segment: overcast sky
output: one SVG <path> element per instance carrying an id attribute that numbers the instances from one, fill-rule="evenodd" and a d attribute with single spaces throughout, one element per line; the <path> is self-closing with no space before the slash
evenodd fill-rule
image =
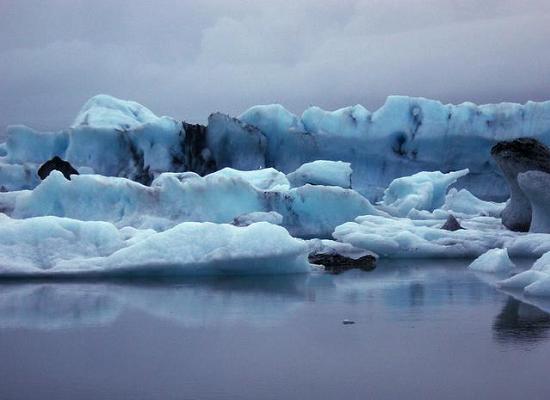
<path id="1" fill-rule="evenodd" d="M 331 109 L 359 103 L 372 110 L 381 106 L 388 95 L 397 94 L 435 98 L 447 103 L 550 100 L 550 0 L 292 0 L 288 1 L 186 0 L 88 0 L 0 0 L 0 130 L 8 124 L 21 123 L 40 129 L 56 129 L 68 126 L 84 102 L 95 94 L 104 93 L 140 102 L 159 114 L 194 121 L 204 121 L 210 112 L 219 111 L 237 115 L 254 104 L 280 103 L 297 114 L 311 104 Z"/>

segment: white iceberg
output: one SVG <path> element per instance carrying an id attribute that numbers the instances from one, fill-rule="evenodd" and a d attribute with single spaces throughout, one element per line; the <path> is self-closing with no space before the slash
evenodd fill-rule
<path id="1" fill-rule="evenodd" d="M 508 254 L 507 249 L 503 249 L 495 248 L 488 251 L 477 258 L 468 266 L 469 269 L 481 272 L 494 273 L 498 273 L 507 272 L 511 271 L 515 269 L 515 265 L 510 259 Z"/>
<path id="2" fill-rule="evenodd" d="M 183 223 L 163 232 L 148 231 L 142 234 L 137 230 L 123 231 L 106 222 L 72 220 L 67 218 L 45 217 L 16 220 L 0 214 L 0 278 L 13 277 L 77 277 L 127 275 L 138 276 L 163 275 L 273 274 L 308 272 L 310 267 L 307 258 L 309 247 L 305 241 L 291 237 L 284 228 L 264 222 L 256 223 L 246 227 L 238 227 L 227 224 L 201 223 Z"/>
<path id="3" fill-rule="evenodd" d="M 308 185 L 284 191 L 286 179 L 274 170 L 241 172 L 225 169 L 201 178 L 195 173 L 163 173 L 149 187 L 127 179 L 94 175 L 73 176 L 71 181 L 66 180 L 60 172 L 54 171 L 37 187 L 31 191 L 0 193 L 0 209 L 14 218 L 25 218 L 49 215 L 91 221 L 109 221 L 120 227 L 126 226 L 164 230 L 182 222 L 203 222 L 230 223 L 238 216 L 255 212 L 277 212 L 283 216 L 282 224 L 296 237 L 330 237 L 335 227 L 360 215 L 371 214 L 381 214 L 367 200 L 355 191 L 338 187 L 316 186 Z"/>
<path id="4" fill-rule="evenodd" d="M 295 171 L 286 176 L 294 188 L 307 184 L 333 186 L 337 186 L 345 188 L 352 188 L 352 171 L 350 163 L 339 161 L 318 160 L 304 164 Z"/>
<path id="5" fill-rule="evenodd" d="M 385 210 L 396 216 L 406 217 L 413 210 L 421 210 L 431 211 L 442 206 L 445 202 L 445 197 L 448 187 L 459 179 L 469 173 L 468 169 L 446 173 L 438 171 L 429 172 L 423 171 L 410 176 L 398 178 L 392 181 L 384 193 L 382 204 Z"/>
<path id="6" fill-rule="evenodd" d="M 550 250 L 550 234 L 520 234 L 508 230 L 503 227 L 499 219 L 491 217 L 474 217 L 462 219 L 460 223 L 465 229 L 451 231 L 440 229 L 445 220 L 436 218 L 414 220 L 407 218 L 388 217 L 373 215 L 367 215 L 356 218 L 354 222 L 348 222 L 337 227 L 332 235 L 335 239 L 376 253 L 382 258 L 475 258 L 493 248 L 507 248 L 510 255 L 520 257 L 531 257 L 541 255 Z"/>

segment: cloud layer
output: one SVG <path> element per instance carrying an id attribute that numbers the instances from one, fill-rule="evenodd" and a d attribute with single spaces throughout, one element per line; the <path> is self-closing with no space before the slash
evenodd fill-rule
<path id="1" fill-rule="evenodd" d="M 456 103 L 468 100 L 480 103 L 550 99 L 550 56 L 547 40 L 550 35 L 550 3 L 543 0 L 370 0 L 366 1 L 348 0 L 241 1 L 219 0 L 187 1 L 168 0 L 144 1 L 139 0 L 51 1 L 0 0 L 0 130 L 7 124 L 22 123 L 42 129 L 55 129 L 68 126 L 83 103 L 96 93 L 105 93 L 142 102 L 156 113 L 193 121 L 204 121 L 210 112 L 221 111 L 236 115 L 252 105 L 277 102 L 298 113 L 311 104 L 330 109 L 358 103 L 372 109 L 379 107 L 388 95 L 397 94 L 428 97 Z"/>

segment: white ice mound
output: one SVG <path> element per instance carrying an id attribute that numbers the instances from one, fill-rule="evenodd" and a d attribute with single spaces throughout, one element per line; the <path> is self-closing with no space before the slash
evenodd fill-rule
<path id="1" fill-rule="evenodd" d="M 488 251 L 477 258 L 470 264 L 468 268 L 472 270 L 483 272 L 492 273 L 497 273 L 508 272 L 515 269 L 515 264 L 510 260 L 507 249 L 503 249 L 495 248 Z"/>
<path id="2" fill-rule="evenodd" d="M 304 241 L 292 238 L 284 228 L 264 222 L 260 222 L 246 227 L 237 227 L 226 224 L 200 223 L 183 223 L 163 232 L 152 235 L 133 245 L 120 250 L 105 258 L 91 259 L 80 262 L 74 268 L 85 268 L 95 272 L 108 270 L 112 273 L 155 274 L 161 270 L 163 274 L 208 275 L 241 274 L 264 274 L 301 273 L 309 271 L 310 265 L 307 260 L 308 246 Z M 65 267 L 70 268 L 74 267 L 65 263 Z"/>
<path id="3" fill-rule="evenodd" d="M 352 170 L 350 163 L 339 161 L 316 160 L 312 162 L 304 164 L 295 171 L 287 175 L 287 177 L 293 187 L 301 186 L 307 184 L 333 186 L 337 186 L 345 188 L 351 188 L 352 184 L 351 180 Z"/>
<path id="4" fill-rule="evenodd" d="M 286 190 L 290 188 L 290 183 L 286 176 L 282 173 L 272 168 L 268 168 L 256 170 L 244 171 L 228 168 L 224 168 L 209 175 L 212 177 L 216 177 L 221 176 L 229 178 L 238 178 L 247 182 L 257 189 L 264 190 Z"/>
<path id="5" fill-rule="evenodd" d="M 446 173 L 438 171 L 427 172 L 423 171 L 410 176 L 403 177 L 393 180 L 384 192 L 383 201 L 382 203 L 387 211 L 394 215 L 403 217 L 408 215 L 413 209 L 431 211 L 442 206 L 445 202 L 445 197 L 448 187 L 455 182 L 461 177 L 466 176 L 469 172 L 468 168 L 463 170 Z"/>
<path id="6" fill-rule="evenodd" d="M 152 231 L 142 232 L 126 228 L 119 230 L 110 223 L 89 221 L 78 221 L 65 218 L 45 217 L 16 220 L 0 214 L 0 278 L 19 276 L 50 276 L 143 275 L 201 275 L 224 274 L 270 274 L 307 272 L 310 267 L 307 258 L 309 248 L 305 241 L 292 238 L 284 228 L 264 222 L 253 224 L 247 227 L 237 227 L 226 224 L 200 223 L 183 223 L 161 233 Z"/>
<path id="7" fill-rule="evenodd" d="M 0 213 L 0 276 L 19 273 L 30 273 L 34 271 L 47 271 L 52 269 L 62 261 L 67 260 L 73 261 L 80 258 L 107 256 L 126 245 L 121 234 L 117 228 L 110 223 L 91 221 L 87 222 L 55 217 L 43 217 L 20 220 L 12 219 Z"/>
<path id="8" fill-rule="evenodd" d="M 499 282 L 498 285 L 504 288 L 517 289 L 523 289 L 525 294 L 535 296 L 550 296 L 550 252 L 547 252 L 538 259 L 533 265 L 531 269 L 518 274 L 508 279 Z"/>
<path id="9" fill-rule="evenodd" d="M 455 188 L 451 188 L 448 192 L 445 198 L 445 203 L 441 208 L 454 214 L 499 217 L 506 204 L 504 203 L 499 203 L 481 200 L 465 189 L 458 190 Z"/>
<path id="10" fill-rule="evenodd" d="M 97 95 L 88 100 L 82 108 L 75 119 L 72 126 L 74 128 L 82 126 L 93 126 L 99 128 L 114 128 L 126 130 L 135 128 L 147 123 L 157 123 L 160 118 L 156 116 L 153 112 L 137 102 L 121 100 L 111 96 L 110 95 Z"/>
<path id="11" fill-rule="evenodd" d="M 275 190 L 270 179 L 257 179 L 259 172 L 252 172 L 244 179 L 241 173 L 230 173 L 227 169 L 204 177 L 191 173 L 163 173 L 148 187 L 124 178 L 106 177 L 95 175 L 84 175 L 74 176 L 71 181 L 66 180 L 60 172 L 54 171 L 34 190 L 0 194 L 0 209 L 16 218 L 24 218 L 49 215 L 84 220 L 109 221 L 120 227 L 125 226 L 163 230 L 182 222 L 194 221 L 202 222 L 230 223 L 238 216 L 255 212 L 277 212 L 283 216 L 283 224 L 294 236 L 307 237 L 329 237 L 336 226 L 365 214 L 381 214 L 365 198 L 352 190 L 334 187 L 308 185 L 290 190 Z M 269 188 L 271 190 L 261 190 L 249 182 Z"/>
<path id="12" fill-rule="evenodd" d="M 429 219 L 414 220 L 407 218 L 385 217 L 373 215 L 357 217 L 354 222 L 348 222 L 337 227 L 332 236 L 339 241 L 377 253 L 380 257 L 393 258 L 475 258 L 493 248 L 507 248 L 511 256 L 530 257 L 542 254 L 550 250 L 550 235 L 544 234 L 519 234 L 505 229 L 501 224 L 499 219 L 491 217 L 474 217 L 461 219 L 460 223 L 465 229 L 451 231 L 440 229 L 446 219 L 433 218 Z"/>

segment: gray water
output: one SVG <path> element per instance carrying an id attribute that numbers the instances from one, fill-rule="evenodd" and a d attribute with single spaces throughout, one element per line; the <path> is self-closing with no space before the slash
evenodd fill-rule
<path id="1" fill-rule="evenodd" d="M 208 279 L 173 282 L 67 282 L 3 283 L 0 288 L 0 399 L 423 399 L 550 399 L 550 319 L 548 303 L 526 299 L 494 288 L 495 277 L 466 271 L 465 262 L 434 262 L 412 261 L 383 264 L 371 272 L 354 271 L 336 276 L 317 273 L 301 276 Z M 342 325 L 344 319 L 354 320 L 356 324 Z"/>

